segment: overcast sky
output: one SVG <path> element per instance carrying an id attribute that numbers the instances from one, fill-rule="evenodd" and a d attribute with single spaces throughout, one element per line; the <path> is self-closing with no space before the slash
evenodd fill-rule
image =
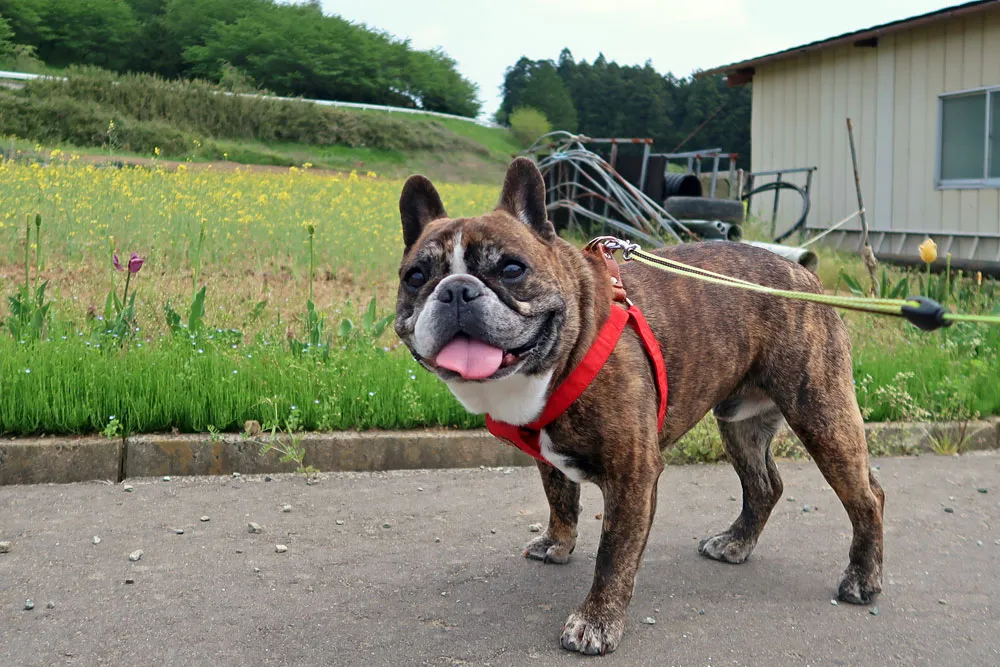
<path id="1" fill-rule="evenodd" d="M 838 0 L 831 2 L 792 2 L 783 0 L 322 0 L 325 10 L 410 40 L 418 50 L 441 46 L 457 62 L 461 74 L 479 85 L 484 114 L 492 115 L 499 105 L 504 71 L 523 55 L 533 59 L 556 59 L 563 47 L 569 47 L 575 58 L 592 62 L 599 52 L 621 64 L 641 64 L 650 59 L 657 70 L 685 77 L 697 69 L 706 69 L 960 3 L 937 0 Z"/>

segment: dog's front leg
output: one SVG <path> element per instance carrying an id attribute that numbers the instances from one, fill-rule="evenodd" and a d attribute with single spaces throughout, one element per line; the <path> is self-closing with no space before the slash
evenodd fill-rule
<path id="1" fill-rule="evenodd" d="M 567 478 L 561 471 L 550 465 L 539 461 L 537 465 L 542 479 L 544 490 L 550 506 L 550 516 L 548 526 L 544 533 L 527 544 L 524 550 L 525 557 L 550 563 L 565 564 L 575 547 L 577 535 L 577 526 L 580 509 L 580 485 Z"/>
<path id="2" fill-rule="evenodd" d="M 635 578 L 655 512 L 658 477 L 663 469 L 662 459 L 655 447 L 648 454 L 637 448 L 621 448 L 625 460 L 612 462 L 601 484 L 605 507 L 600 545 L 598 550 L 594 580 L 586 600 L 566 621 L 561 638 L 562 648 L 588 654 L 603 654 L 616 650 L 624 631 L 626 611 L 634 590 Z"/>

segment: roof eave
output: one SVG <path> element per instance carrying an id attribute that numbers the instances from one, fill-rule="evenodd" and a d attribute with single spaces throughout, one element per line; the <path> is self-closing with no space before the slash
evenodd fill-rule
<path id="1" fill-rule="evenodd" d="M 839 46 L 852 45 L 863 47 L 876 47 L 880 37 L 898 32 L 915 28 L 945 20 L 969 15 L 1000 7 L 1000 0 L 978 0 L 971 2 L 904 19 L 814 42 L 755 58 L 694 73 L 696 77 L 725 75 L 731 87 L 740 86 L 751 82 L 756 69 L 762 65 L 803 55 L 809 53 Z"/>

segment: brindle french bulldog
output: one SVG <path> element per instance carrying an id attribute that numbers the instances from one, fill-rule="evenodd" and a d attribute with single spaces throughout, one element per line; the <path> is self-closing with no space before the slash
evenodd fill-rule
<path id="1" fill-rule="evenodd" d="M 730 564 L 748 559 L 783 488 L 769 445 L 783 418 L 799 437 L 846 508 L 854 529 L 848 567 L 840 579 L 838 597 L 850 603 L 867 604 L 882 588 L 884 492 L 870 471 L 864 428 L 853 386 L 850 340 L 844 324 L 831 307 L 775 298 L 676 276 L 632 262 L 622 266 L 621 275 L 630 298 L 642 310 L 661 347 L 669 379 L 668 408 L 663 430 L 657 431 L 657 393 L 651 362 L 636 333 L 628 327 L 605 365 L 577 402 L 541 432 L 541 452 L 548 463 L 537 464 L 551 509 L 547 531 L 527 544 L 524 556 L 550 563 L 565 563 L 575 548 L 581 483 L 589 480 L 602 490 L 605 506 L 594 580 L 586 600 L 567 618 L 560 640 L 564 649 L 599 655 L 619 647 L 638 568 L 656 508 L 658 478 L 664 466 L 662 453 L 712 409 L 743 488 L 743 510 L 728 529 L 700 541 L 699 554 Z M 399 203 L 405 247 L 400 273 L 395 331 L 423 366 L 438 375 L 467 409 L 516 426 L 530 423 L 539 416 L 551 391 L 582 359 L 614 306 L 607 269 L 599 255 L 583 253 L 558 236 L 546 215 L 544 182 L 533 161 L 520 157 L 510 165 L 497 209 L 478 217 L 449 218 L 433 185 L 423 176 L 412 176 L 404 186 Z M 776 288 L 820 292 L 821 284 L 811 272 L 768 251 L 742 244 L 714 242 L 685 244 L 657 251 L 661 256 Z"/>

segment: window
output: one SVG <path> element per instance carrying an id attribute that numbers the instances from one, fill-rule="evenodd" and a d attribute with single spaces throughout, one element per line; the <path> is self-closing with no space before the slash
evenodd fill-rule
<path id="1" fill-rule="evenodd" d="M 1000 187 L 1000 88 L 941 95 L 939 107 L 939 158 L 937 184 L 941 187 L 971 188 L 980 187 Z"/>

